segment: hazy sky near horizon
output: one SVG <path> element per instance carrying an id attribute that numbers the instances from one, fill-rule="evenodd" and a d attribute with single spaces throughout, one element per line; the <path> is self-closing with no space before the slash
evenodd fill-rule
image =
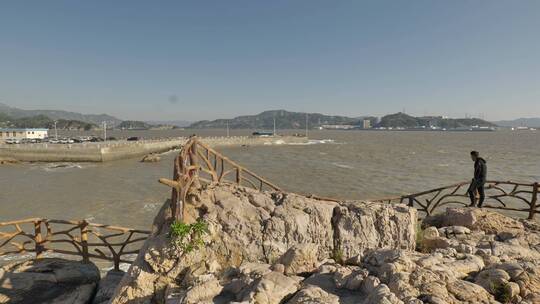
<path id="1" fill-rule="evenodd" d="M 414 115 L 435 114 L 454 116 L 481 115 L 490 120 L 540 116 L 540 0 L 419 1 L 326 1 L 313 0 L 297 1 L 135 1 L 52 1 L 0 1 L 0 103 L 28 109 L 59 109 L 89 113 L 109 113 L 124 119 L 157 120 L 192 120 L 222 118 L 274 109 L 281 109 L 353 116 L 386 114 L 404 110 Z"/>

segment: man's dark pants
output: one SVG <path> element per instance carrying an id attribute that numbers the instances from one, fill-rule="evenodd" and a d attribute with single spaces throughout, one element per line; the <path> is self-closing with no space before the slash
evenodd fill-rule
<path id="1" fill-rule="evenodd" d="M 471 205 L 469 206 L 475 206 L 476 196 L 476 192 L 478 191 L 479 196 L 478 207 L 482 207 L 485 197 L 484 187 L 484 183 L 480 183 L 475 181 L 473 181 L 470 186 L 468 191 L 469 197 L 471 201 Z"/>

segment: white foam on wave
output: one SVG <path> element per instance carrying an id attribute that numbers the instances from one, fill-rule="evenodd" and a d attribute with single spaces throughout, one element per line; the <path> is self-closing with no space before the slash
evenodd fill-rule
<path id="1" fill-rule="evenodd" d="M 350 165 L 342 163 L 332 162 L 331 164 L 337 167 L 347 169 L 354 169 L 354 167 Z"/>
<path id="2" fill-rule="evenodd" d="M 84 166 L 78 163 L 51 163 L 44 166 L 43 169 L 44 170 L 48 172 L 52 172 L 60 170 L 77 169 L 82 169 L 83 167 Z"/>
<path id="3" fill-rule="evenodd" d="M 308 142 L 302 143 L 289 143 L 289 145 L 308 145 L 325 144 L 338 144 L 332 139 L 324 139 L 320 140 L 308 140 Z"/>
<path id="4" fill-rule="evenodd" d="M 143 209 L 148 212 L 152 212 L 157 208 L 157 204 L 153 203 L 147 203 L 146 205 L 145 203 Z"/>

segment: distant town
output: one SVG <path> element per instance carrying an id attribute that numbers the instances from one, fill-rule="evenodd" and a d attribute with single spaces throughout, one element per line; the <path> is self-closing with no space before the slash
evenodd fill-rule
<path id="1" fill-rule="evenodd" d="M 252 130 L 261 134 L 273 134 L 276 129 L 283 129 L 356 130 L 389 131 L 494 131 L 498 129 L 523 130 L 536 130 L 540 125 L 540 118 L 520 119 L 513 121 L 490 122 L 479 118 L 453 118 L 442 116 L 425 116 L 417 117 L 401 112 L 380 117 L 371 116 L 357 117 L 352 117 L 296 112 L 277 110 L 265 111 L 255 115 L 246 115 L 228 119 L 204 120 L 191 123 L 184 121 L 150 122 L 131 120 L 122 120 L 106 114 L 82 114 L 73 112 L 44 110 L 24 110 L 0 104 L 0 139 L 9 143 L 45 141 L 50 137 L 49 130 L 53 131 L 56 135 L 50 142 L 55 143 L 70 143 L 75 142 L 108 140 L 98 136 L 67 139 L 58 139 L 57 130 L 99 131 L 106 130 L 164 130 L 181 128 L 198 129 L 243 129 Z"/>

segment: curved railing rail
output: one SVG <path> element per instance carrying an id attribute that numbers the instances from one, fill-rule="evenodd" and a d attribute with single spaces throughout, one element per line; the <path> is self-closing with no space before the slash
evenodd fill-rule
<path id="1" fill-rule="evenodd" d="M 85 263 L 93 259 L 98 259 L 112 262 L 115 270 L 119 270 L 120 263 L 129 263 L 133 262 L 125 256 L 134 255 L 138 253 L 140 248 L 150 233 L 149 231 L 92 223 L 85 221 L 73 221 L 37 218 L 20 220 L 0 223 L 0 256 L 13 255 L 28 253 L 33 253 L 38 260 L 47 253 L 57 253 L 67 255 L 80 256 Z"/>
<path id="2" fill-rule="evenodd" d="M 225 183 L 230 183 L 249 187 L 259 190 L 274 190 L 281 191 L 280 188 L 263 178 L 236 163 L 202 142 L 196 136 L 192 136 L 181 149 L 174 162 L 174 167 L 173 180 L 161 178 L 159 181 L 164 184 L 172 187 L 171 202 L 171 209 L 176 219 L 182 220 L 183 216 L 183 206 L 191 188 L 201 182 L 210 184 Z"/>
<path id="3" fill-rule="evenodd" d="M 528 219 L 533 219 L 536 213 L 540 213 L 537 203 L 538 201 L 539 183 L 521 183 L 509 181 L 488 181 L 485 185 L 485 201 L 482 207 L 509 211 L 528 212 Z M 468 189 L 470 182 L 464 182 L 456 184 L 416 193 L 399 196 L 380 199 L 374 201 L 393 203 L 404 203 L 412 207 L 415 207 L 426 215 L 432 215 L 439 207 L 450 205 L 462 205 L 466 206 L 470 204 L 470 199 L 466 193 Z"/>
<path id="4" fill-rule="evenodd" d="M 158 181 L 172 188 L 171 201 L 171 208 L 176 219 L 183 220 L 183 206 L 191 188 L 201 182 L 210 183 L 229 183 L 246 186 L 260 190 L 269 190 L 282 191 L 279 187 L 234 162 L 201 142 L 197 137 L 193 135 L 182 148 L 179 154 L 175 159 L 173 180 L 163 178 Z M 509 181 L 488 181 L 485 186 L 486 199 L 483 207 L 495 209 L 528 213 L 528 218 L 533 219 L 536 213 L 540 213 L 540 210 L 537 205 L 539 193 L 539 183 L 521 183 Z M 374 200 L 373 201 L 393 203 L 404 203 L 419 210 L 427 215 L 431 215 L 440 207 L 451 205 L 462 205 L 466 206 L 470 204 L 469 198 L 466 193 L 470 182 L 462 182 L 451 185 L 416 193 Z M 326 198 L 310 195 L 308 197 L 330 201 L 342 201 L 338 199 Z"/>

